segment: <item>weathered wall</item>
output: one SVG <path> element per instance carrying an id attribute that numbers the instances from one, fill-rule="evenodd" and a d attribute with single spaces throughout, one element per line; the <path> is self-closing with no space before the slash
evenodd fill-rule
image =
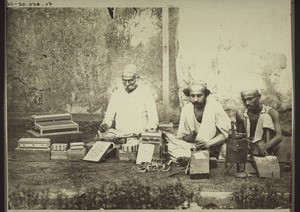
<path id="1" fill-rule="evenodd" d="M 123 66 L 130 62 L 137 65 L 142 80 L 151 86 L 159 109 L 162 107 L 162 97 L 161 93 L 162 87 L 162 35 L 161 16 L 162 10 L 158 8 L 145 9 L 121 8 L 116 8 L 115 21 L 110 17 L 107 8 L 9 8 L 7 12 L 7 70 L 8 112 L 41 113 L 45 112 L 98 113 L 104 115 L 112 90 L 121 83 L 120 74 Z"/>
<path id="2" fill-rule="evenodd" d="M 114 21 L 109 14 L 107 8 L 8 8 L 7 13 L 7 71 L 8 111 L 27 113 L 56 113 L 60 112 L 104 114 L 112 91 L 120 82 L 120 73 L 123 66 L 128 63 L 135 63 L 139 69 L 142 80 L 151 85 L 155 97 L 160 118 L 162 117 L 162 10 L 158 8 L 144 9 L 138 7 L 137 12 L 132 8 L 117 8 Z M 190 80 L 199 78 L 206 82 L 213 93 L 219 100 L 232 118 L 236 109 L 241 106 L 239 91 L 246 87 L 256 87 L 261 90 L 264 102 L 281 111 L 282 122 L 286 123 L 287 131 L 291 132 L 292 86 L 291 48 L 291 30 L 289 1 L 282 0 L 259 0 L 247 1 L 231 0 L 227 1 L 219 0 L 213 1 L 203 0 L 197 3 L 197 7 L 187 6 L 169 9 L 170 89 L 170 121 L 179 122 L 180 107 L 186 102 L 182 90 Z"/>
<path id="3" fill-rule="evenodd" d="M 267 0 L 243 1 L 238 1 L 234 0 L 228 1 L 219 0 L 213 1 L 204 0 L 200 2 L 198 7 L 181 7 L 179 14 L 178 32 L 179 50 L 176 65 L 181 105 L 185 104 L 185 100 L 182 90 L 192 79 L 200 79 L 206 82 L 216 98 L 218 98 L 232 118 L 236 109 L 242 106 L 240 99 L 240 91 L 247 88 L 257 88 L 261 91 L 264 103 L 274 107 L 282 113 L 288 113 L 283 115 L 283 122 L 288 122 L 291 130 L 292 88 L 291 24 L 290 9 L 290 2 L 278 0 L 271 1 Z"/>

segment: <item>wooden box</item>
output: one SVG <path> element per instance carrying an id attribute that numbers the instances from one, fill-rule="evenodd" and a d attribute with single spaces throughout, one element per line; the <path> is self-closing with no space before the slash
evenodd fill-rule
<path id="1" fill-rule="evenodd" d="M 68 152 L 66 151 L 53 151 L 52 149 L 50 159 L 53 160 L 67 160 L 68 158 Z"/>
<path id="2" fill-rule="evenodd" d="M 217 158 L 215 157 L 210 157 L 209 160 L 209 165 L 210 169 L 217 169 Z"/>
<path id="3" fill-rule="evenodd" d="M 66 151 L 68 148 L 68 144 L 66 143 L 55 143 L 51 145 L 51 150 L 54 151 Z"/>
<path id="4" fill-rule="evenodd" d="M 30 123 L 30 130 L 34 131 L 42 135 L 47 134 L 47 135 L 60 133 L 71 132 L 77 132 L 79 131 L 79 127 L 77 123 L 75 123 L 72 119 L 72 115 L 70 114 L 52 114 L 50 115 L 35 115 L 31 116 Z"/>
<path id="5" fill-rule="evenodd" d="M 209 152 L 206 150 L 202 150 L 198 151 L 193 151 L 191 156 L 190 167 L 190 178 L 192 179 L 196 179 L 209 178 Z"/>
<path id="6" fill-rule="evenodd" d="M 68 160 L 82 160 L 86 154 L 86 148 L 84 147 L 81 149 L 68 149 Z"/>
<path id="7" fill-rule="evenodd" d="M 135 139 L 129 139 L 125 142 L 127 143 L 122 144 L 122 151 L 127 152 L 137 152 L 138 150 L 138 148 L 139 140 Z"/>
<path id="8" fill-rule="evenodd" d="M 141 139 L 144 143 L 147 142 L 161 143 L 162 141 L 162 131 L 158 130 L 147 130 L 144 132 L 142 132 L 141 137 Z"/>
<path id="9" fill-rule="evenodd" d="M 8 155 L 9 160 L 13 160 L 31 162 L 38 162 L 49 161 L 50 159 L 50 148 L 44 149 L 25 149 L 19 148 L 17 147 L 15 151 L 9 152 Z"/>
<path id="10" fill-rule="evenodd" d="M 83 149 L 85 145 L 84 142 L 71 142 L 70 145 L 70 149 L 75 150 L 79 150 Z"/>
<path id="11" fill-rule="evenodd" d="M 120 149 L 119 148 L 118 154 L 119 160 L 122 161 L 131 161 L 135 162 L 137 157 L 137 152 L 131 152 L 123 151 Z"/>
<path id="12" fill-rule="evenodd" d="M 46 149 L 50 148 L 51 142 L 49 138 L 22 138 L 17 141 L 17 144 L 18 142 L 17 148 L 24 149 Z"/>

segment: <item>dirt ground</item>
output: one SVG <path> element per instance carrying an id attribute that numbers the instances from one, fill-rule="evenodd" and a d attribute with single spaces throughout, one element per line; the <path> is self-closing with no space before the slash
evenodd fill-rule
<path id="1" fill-rule="evenodd" d="M 43 162 L 28 162 L 8 159 L 8 187 L 17 187 L 18 185 L 33 189 L 43 189 L 48 188 L 54 193 L 60 191 L 70 193 L 74 192 L 81 188 L 99 185 L 108 181 L 121 181 L 134 178 L 138 178 L 150 184 L 162 184 L 180 181 L 185 187 L 194 191 L 213 191 L 217 192 L 224 191 L 231 191 L 241 186 L 243 182 L 249 181 L 258 183 L 264 185 L 266 180 L 255 177 L 251 177 L 244 179 L 237 178 L 232 175 L 237 170 L 234 166 L 225 176 L 221 175 L 224 168 L 224 163 L 218 163 L 217 169 L 211 169 L 211 171 L 209 179 L 202 179 L 192 180 L 182 172 L 170 178 L 171 174 L 179 172 L 183 168 L 173 164 L 169 172 L 148 172 L 142 173 L 130 171 L 135 164 L 130 162 L 122 162 L 115 159 L 108 159 L 103 162 L 97 163 L 82 161 L 59 161 L 51 160 Z M 24 137 L 29 126 L 29 120 L 12 120 L 8 122 L 8 155 L 13 154 L 17 145 L 17 140 Z M 291 192 L 291 172 L 283 172 L 281 179 L 275 181 L 275 187 L 282 192 Z M 85 122 L 79 123 L 81 131 L 85 133 L 85 142 L 92 140 L 95 134 L 97 126 L 96 122 Z"/>

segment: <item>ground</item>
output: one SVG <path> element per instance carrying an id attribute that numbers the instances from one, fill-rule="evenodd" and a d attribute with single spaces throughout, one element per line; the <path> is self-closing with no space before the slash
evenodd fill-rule
<path id="1" fill-rule="evenodd" d="M 54 161 L 56 160 L 29 162 L 14 160 L 9 157 L 13 154 L 17 145 L 17 140 L 25 136 L 25 133 L 29 125 L 29 120 L 14 120 L 8 122 L 8 190 L 10 193 L 11 189 L 20 186 L 36 190 L 49 188 L 52 194 L 61 191 L 64 193 L 71 194 L 79 189 L 89 187 L 100 185 L 108 181 L 124 181 L 130 179 L 137 178 L 148 183 L 150 185 L 160 185 L 179 181 L 188 189 L 195 192 L 201 191 L 228 192 L 240 187 L 245 182 L 250 182 L 257 183 L 264 185 L 267 180 L 254 177 L 250 177 L 246 179 L 237 178 L 232 175 L 236 170 L 235 166 L 225 175 L 221 175 L 224 168 L 224 163 L 217 163 L 217 169 L 211 169 L 210 175 L 209 179 L 199 179 L 193 180 L 183 173 L 182 168 L 174 164 L 169 172 L 148 172 L 142 173 L 130 171 L 135 164 L 131 162 L 121 162 L 115 159 L 111 159 L 98 163 L 82 161 Z M 281 179 L 274 181 L 275 186 L 277 190 L 283 193 L 291 193 L 291 172 L 283 172 Z M 85 141 L 93 140 L 96 130 L 97 123 L 93 122 L 81 122 L 80 128 L 86 136 Z M 174 176 L 170 177 L 170 174 L 181 172 Z"/>

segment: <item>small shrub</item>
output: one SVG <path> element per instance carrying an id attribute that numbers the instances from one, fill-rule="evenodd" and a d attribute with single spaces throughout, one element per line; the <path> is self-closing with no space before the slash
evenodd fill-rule
<path id="1" fill-rule="evenodd" d="M 104 208 L 102 209 L 172 209 L 179 208 L 186 202 L 190 202 L 193 197 L 193 192 L 187 191 L 181 183 L 182 182 L 171 183 L 160 186 L 156 185 L 150 186 L 148 182 L 143 182 L 137 179 L 133 179 L 119 183 L 113 182 L 107 182 L 97 187 L 78 189 L 77 194 L 72 196 L 68 196 L 59 191 L 54 197 L 50 198 L 50 194 L 49 190 L 36 191 L 31 189 L 26 189 L 18 187 L 10 192 L 9 200 L 12 209 L 43 209 L 47 208 L 58 209 L 70 209 L 87 210 Z"/>
<path id="2" fill-rule="evenodd" d="M 271 180 L 267 180 L 264 186 L 262 185 L 257 184 L 249 182 L 246 182 L 242 184 L 242 186 L 237 189 L 236 188 L 233 192 L 233 198 L 236 202 L 238 206 L 239 209 L 266 209 L 285 208 L 289 208 L 290 206 L 290 201 L 283 198 L 283 196 L 281 192 L 275 189 L 274 182 Z"/>

